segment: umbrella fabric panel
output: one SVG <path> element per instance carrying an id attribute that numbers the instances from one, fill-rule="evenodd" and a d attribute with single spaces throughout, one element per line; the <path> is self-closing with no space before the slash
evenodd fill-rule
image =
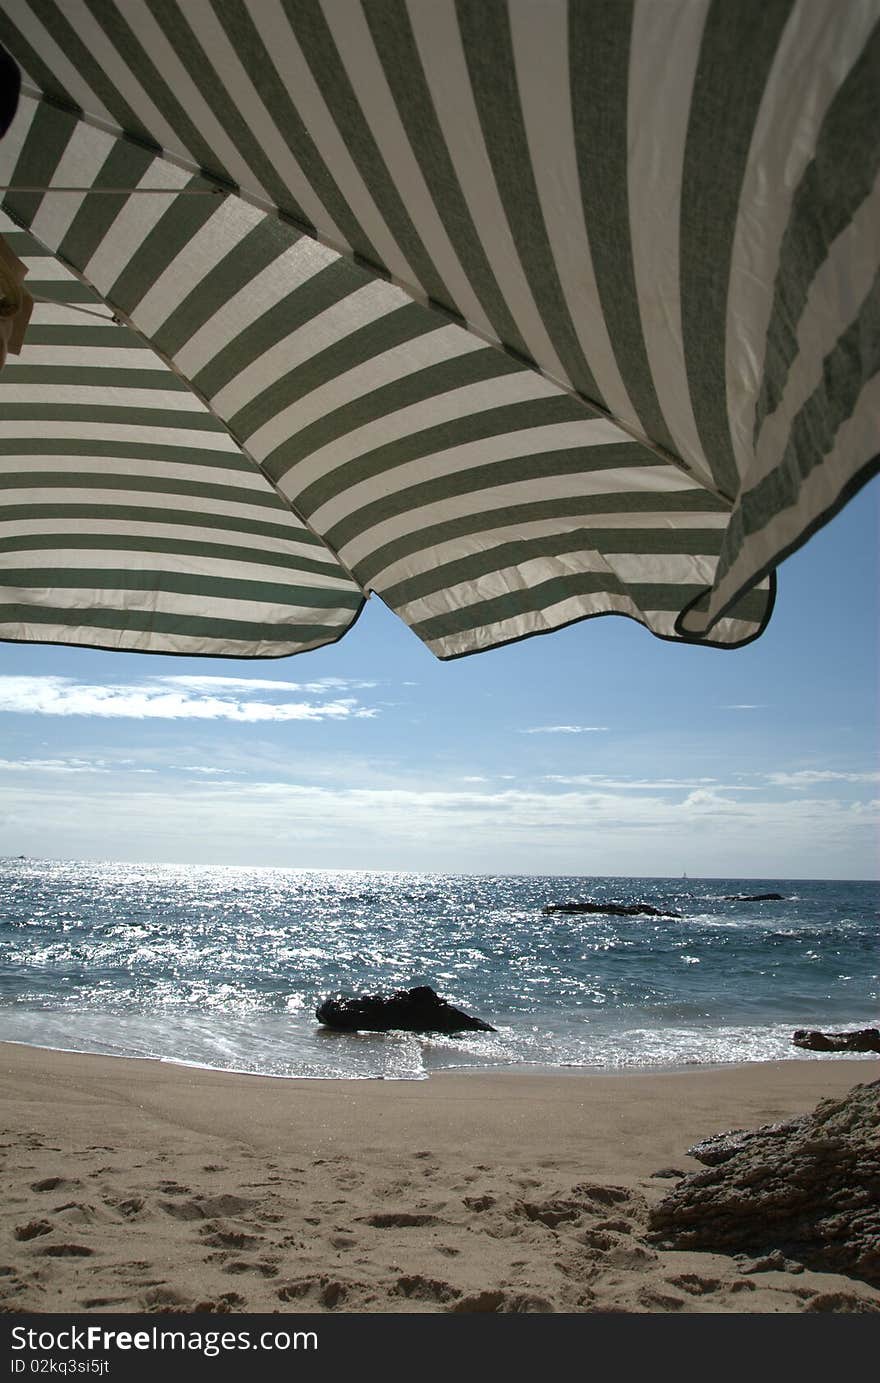
<path id="1" fill-rule="evenodd" d="M 133 332 L 116 322 L 99 298 L 29 236 L 2 217 L 3 236 L 29 267 L 28 282 L 38 299 L 24 350 L 0 374 L 0 637 L 174 653 L 278 656 L 335 640 L 351 625 L 363 596 L 319 542 L 292 515 L 255 466 L 244 457 L 221 424 Z"/>
<path id="2" fill-rule="evenodd" d="M 456 348 L 453 327 L 443 337 L 452 357 L 419 363 L 406 384 L 371 370 L 376 410 L 365 421 L 353 396 L 257 457 L 298 511 L 324 535 L 362 585 L 377 588 L 443 657 L 614 609 L 633 614 L 658 633 L 736 644 L 763 626 L 769 597 L 748 590 L 876 470 L 876 367 L 871 296 L 878 255 L 870 200 L 877 172 L 877 0 L 840 8 L 775 0 L 639 0 L 633 4 L 463 0 L 404 6 L 401 0 L 303 0 L 133 1 L 122 8 L 60 0 L 8 0 L 0 33 L 34 84 L 109 126 L 117 126 L 287 216 L 381 284 L 390 277 L 414 302 L 382 314 L 404 333 L 397 356 L 431 345 L 416 308 L 426 303 L 496 350 Z M 285 414 L 267 392 L 247 396 L 229 424 L 255 454 Z M 582 483 L 569 474 L 577 447 L 546 432 L 609 413 L 624 433 L 615 443 L 584 433 Z M 219 417 L 224 411 L 222 370 L 203 381 Z M 629 447 L 650 437 L 651 452 L 631 450 L 609 466 L 610 446 Z M 349 477 L 363 502 L 352 505 L 332 487 Z M 464 464 L 466 447 L 484 448 L 484 470 Z M 523 452 L 505 442 L 531 427 L 533 447 Z M 687 535 L 675 551 L 659 550 L 668 529 Z M 455 391 L 466 391 L 459 420 L 446 422 Z M 310 458 L 329 466 L 326 479 L 301 470 Z M 599 476 L 623 479 L 616 505 Z M 503 389 L 527 391 L 515 405 Z"/>
<path id="3" fill-rule="evenodd" d="M 641 620 L 659 634 L 672 637 L 676 615 L 711 583 L 726 520 L 727 505 L 570 392 L 346 258 L 232 195 L 209 196 L 209 185 L 150 151 L 111 136 L 50 105 L 24 100 L 17 125 L 0 151 L 13 184 L 50 187 L 45 195 L 11 191 L 5 206 L 78 271 L 186 378 L 214 415 L 363 587 L 376 590 L 440 656 L 451 656 L 553 628 L 584 616 L 617 611 Z M 737 643 L 753 635 L 767 613 L 767 589 L 750 596 L 712 637 Z M 690 526 L 684 543 L 666 542 L 671 516 L 683 512 Z M 52 185 L 87 185 L 94 194 L 52 193 Z M 119 186 L 141 188 L 130 196 L 99 191 Z"/>

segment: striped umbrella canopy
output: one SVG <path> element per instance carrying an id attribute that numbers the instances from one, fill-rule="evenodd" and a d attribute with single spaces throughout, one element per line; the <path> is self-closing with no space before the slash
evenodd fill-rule
<path id="1" fill-rule="evenodd" d="M 1 235 L 25 264 L 35 305 L 24 348 L 0 374 L 0 637 L 167 653 L 273 657 L 337 640 L 375 591 L 440 658 L 460 656 L 608 612 L 631 616 L 660 637 L 735 648 L 762 632 L 773 604 L 775 566 L 843 505 L 878 467 L 880 0 L 114 0 L 2 0 L 0 39 L 23 71 L 19 111 L 0 145 Z"/>

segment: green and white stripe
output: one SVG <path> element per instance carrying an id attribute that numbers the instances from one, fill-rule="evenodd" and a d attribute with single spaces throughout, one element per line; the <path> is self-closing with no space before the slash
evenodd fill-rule
<path id="1" fill-rule="evenodd" d="M 361 605 L 361 595 L 316 537 L 300 524 L 197 396 L 131 330 L 115 322 L 105 306 L 35 241 L 2 216 L 0 231 L 29 268 L 28 282 L 38 301 L 21 357 L 9 360 L 0 380 L 0 637 L 158 652 L 277 656 L 328 642 L 346 631 Z"/>
<path id="2" fill-rule="evenodd" d="M 126 0 L 5 0 L 0 33 L 32 88 L 0 150 L 5 211 L 63 276 L 39 279 L 39 294 L 104 310 L 106 321 L 42 306 L 22 356 L 0 376 L 0 430 L 10 542 L 36 514 L 40 560 L 0 547 L 11 610 L 2 635 L 256 656 L 298 650 L 339 636 L 374 589 L 441 658 L 465 654 L 601 613 L 625 613 L 661 636 L 733 646 L 760 633 L 772 603 L 772 570 L 876 470 L 878 105 L 880 0 L 571 0 Z"/>

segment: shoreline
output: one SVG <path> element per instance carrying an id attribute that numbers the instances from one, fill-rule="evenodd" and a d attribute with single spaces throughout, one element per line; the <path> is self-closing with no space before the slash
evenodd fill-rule
<path id="1" fill-rule="evenodd" d="M 181 1058 L 161 1056 L 136 1056 L 46 1045 L 12 1038 L 0 1038 L 0 1054 L 9 1046 L 54 1055 L 165 1066 L 224 1076 L 286 1082 L 325 1082 L 330 1085 L 351 1083 L 358 1085 L 375 1081 L 404 1085 L 427 1082 L 442 1076 L 461 1078 L 523 1075 L 538 1077 L 611 1078 L 646 1077 L 707 1072 L 730 1072 L 741 1068 L 774 1067 L 800 1062 L 809 1063 L 826 1060 L 830 1057 L 842 1062 L 871 1061 L 871 1055 L 857 1052 L 825 1052 L 796 1049 L 783 1058 L 745 1062 L 691 1062 L 679 1065 L 612 1067 L 565 1065 L 551 1066 L 539 1062 L 489 1066 L 474 1064 L 425 1070 L 422 1075 L 362 1075 L 313 1076 L 299 1073 L 257 1072 L 235 1067 L 218 1067 Z M 858 1019 L 848 1026 L 867 1026 Z"/>
<path id="2" fill-rule="evenodd" d="M 455 1312 L 466 1311 L 786 1312 L 810 1310 L 880 1310 L 880 1292 L 854 1279 L 807 1270 L 751 1272 L 726 1255 L 657 1251 L 645 1236 L 648 1207 L 675 1183 L 670 1176 L 700 1169 L 685 1149 L 709 1134 L 789 1118 L 880 1074 L 876 1059 L 855 1057 L 796 1060 L 667 1072 L 439 1071 L 426 1080 L 294 1078 L 231 1073 L 151 1059 L 90 1055 L 4 1043 L 0 1047 L 7 1196 L 0 1217 L 3 1251 L 0 1304 L 5 1311 L 233 1311 Z"/>

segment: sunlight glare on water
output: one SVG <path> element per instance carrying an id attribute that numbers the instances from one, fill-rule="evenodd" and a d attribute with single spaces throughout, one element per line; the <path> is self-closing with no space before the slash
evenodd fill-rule
<path id="1" fill-rule="evenodd" d="M 269 1074 L 413 1079 L 443 1068 L 536 1065 L 614 1070 L 801 1057 L 790 1043 L 792 1028 L 875 1025 L 877 884 L 845 882 L 498 877 L 2 860 L 0 1038 L 46 1046 L 172 1060 Z M 446 998 L 498 1027 L 498 1033 L 449 1037 L 333 1032 L 316 1024 L 314 1008 L 326 995 L 386 992 L 428 983 Z M 543 914 L 544 905 L 569 899 L 649 904 L 682 917 Z M 785 894 L 781 903 L 730 902 L 728 896 L 773 891 Z"/>

